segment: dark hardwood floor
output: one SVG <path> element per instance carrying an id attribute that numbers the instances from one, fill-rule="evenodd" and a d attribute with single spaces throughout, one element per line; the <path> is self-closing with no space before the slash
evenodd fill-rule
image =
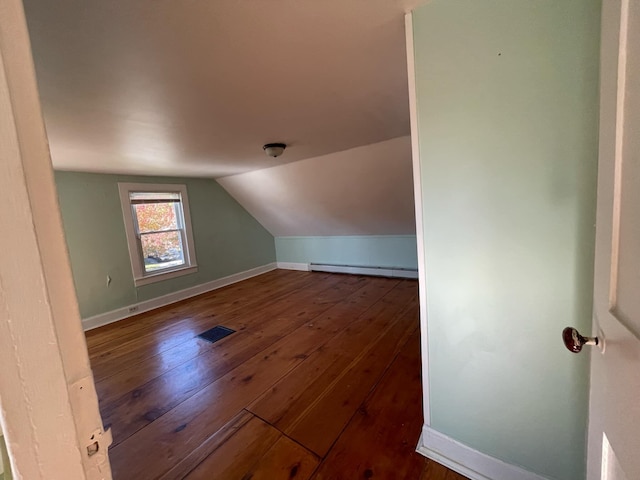
<path id="1" fill-rule="evenodd" d="M 115 480 L 174 479 L 241 480 L 370 479 L 463 480 L 460 476 L 414 452 L 422 423 L 417 282 L 408 280 L 275 270 L 266 274 L 86 333 L 104 424 L 112 428 L 114 441 L 109 454 Z M 196 337 L 199 333 L 220 324 L 237 332 L 213 344 Z"/>

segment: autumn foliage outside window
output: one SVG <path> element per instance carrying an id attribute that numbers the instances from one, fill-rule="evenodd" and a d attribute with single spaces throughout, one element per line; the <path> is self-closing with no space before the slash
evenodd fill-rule
<path id="1" fill-rule="evenodd" d="M 180 193 L 144 192 L 131 192 L 129 194 L 136 230 L 136 234 L 144 263 L 144 270 L 148 273 L 178 267 L 185 264 L 185 242 L 183 213 Z"/>

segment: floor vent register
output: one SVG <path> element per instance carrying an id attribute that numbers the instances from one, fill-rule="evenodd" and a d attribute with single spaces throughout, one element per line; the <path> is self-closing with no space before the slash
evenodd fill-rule
<path id="1" fill-rule="evenodd" d="M 212 343 L 216 342 L 230 335 L 235 332 L 235 330 L 222 326 L 216 326 L 198 335 L 199 337 Z"/>

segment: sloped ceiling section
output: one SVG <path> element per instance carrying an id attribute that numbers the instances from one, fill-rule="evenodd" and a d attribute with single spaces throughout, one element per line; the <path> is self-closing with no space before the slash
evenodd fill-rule
<path id="1" fill-rule="evenodd" d="M 274 236 L 398 235 L 415 234 L 415 226 L 411 146 L 410 136 L 403 136 L 394 139 L 283 165 L 218 179 L 219 183 Z"/>

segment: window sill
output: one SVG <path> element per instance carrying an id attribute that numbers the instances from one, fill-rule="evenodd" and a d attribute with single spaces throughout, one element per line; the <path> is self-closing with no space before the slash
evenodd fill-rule
<path id="1" fill-rule="evenodd" d="M 189 266 L 180 268 L 164 272 L 161 272 L 147 275 L 143 277 L 137 278 L 134 279 L 135 285 L 137 287 L 146 285 L 174 278 L 181 276 L 190 274 L 195 273 L 198 271 L 197 265 L 191 265 Z"/>

